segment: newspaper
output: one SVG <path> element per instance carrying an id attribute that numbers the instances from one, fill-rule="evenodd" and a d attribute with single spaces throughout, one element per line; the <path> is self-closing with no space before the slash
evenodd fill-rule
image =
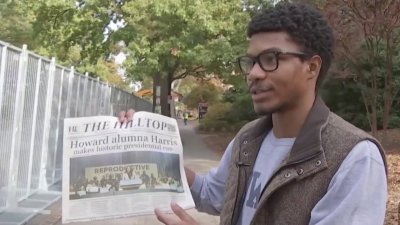
<path id="1" fill-rule="evenodd" d="M 156 207 L 166 211 L 170 210 L 170 202 L 174 201 L 186 209 L 194 207 L 194 203 L 187 182 L 183 165 L 182 144 L 176 120 L 171 118 L 148 112 L 136 112 L 133 121 L 120 123 L 116 117 L 103 116 L 76 118 L 66 118 L 64 124 L 63 161 L 62 222 L 64 223 L 112 218 L 136 215 L 153 214 Z"/>

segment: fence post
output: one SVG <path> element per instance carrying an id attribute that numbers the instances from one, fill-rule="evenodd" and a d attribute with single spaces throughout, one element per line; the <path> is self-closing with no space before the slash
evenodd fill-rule
<path id="1" fill-rule="evenodd" d="M 54 168 L 53 166 L 52 177 L 53 181 L 57 180 L 56 179 L 56 172 L 57 164 L 56 166 L 57 158 L 57 148 L 59 140 L 59 133 L 64 131 L 60 131 L 60 120 L 61 114 L 62 96 L 63 86 L 62 84 L 64 76 L 65 69 L 62 69 L 60 77 L 60 87 L 58 95 L 59 99 L 58 98 L 57 115 L 56 124 L 57 129 L 55 131 L 56 133 L 54 137 L 55 139 L 53 148 L 54 148 L 53 162 Z M 56 67 L 54 71 L 54 77 L 55 75 Z"/>
<path id="2" fill-rule="evenodd" d="M 90 116 L 90 113 L 88 113 L 88 109 L 90 109 L 90 107 L 88 107 L 88 104 L 90 101 L 87 96 L 90 95 L 90 90 L 88 90 L 89 80 L 89 74 L 87 71 L 84 75 L 85 79 L 84 80 L 85 83 L 84 84 L 83 94 L 81 94 L 82 102 L 83 100 L 82 106 L 83 104 L 83 111 L 82 109 L 83 114 L 79 116 Z"/>
<path id="3" fill-rule="evenodd" d="M 110 84 L 107 81 L 106 84 L 103 89 L 104 89 L 104 99 L 103 97 L 104 105 L 104 115 L 112 115 L 111 112 L 110 104 L 111 90 Z"/>
<path id="4" fill-rule="evenodd" d="M 101 93 L 100 95 L 101 87 L 100 79 L 98 76 L 96 79 L 97 82 L 96 87 L 96 93 L 95 98 L 96 96 L 95 107 L 95 114 L 93 115 L 97 116 L 100 115 L 100 105 Z"/>
<path id="5" fill-rule="evenodd" d="M 111 85 L 108 85 L 107 88 L 107 100 L 106 98 L 107 102 L 107 115 L 109 115 L 113 116 L 112 107 L 112 89 Z"/>
<path id="6" fill-rule="evenodd" d="M 1 58 L 0 71 L 0 106 L 2 105 L 3 91 L 4 82 L 5 72 L 6 59 L 8 47 L 8 44 L 5 44 L 2 49 L 1 55 L 2 54 Z M 0 112 L 1 114 L 1 109 Z"/>
<path id="7" fill-rule="evenodd" d="M 27 184 L 28 189 L 27 191 L 28 195 L 30 193 L 32 177 L 33 156 L 34 151 L 35 151 L 34 147 L 36 130 L 36 125 L 37 123 L 35 121 L 37 117 L 39 94 L 40 83 L 42 64 L 42 58 L 39 58 L 37 70 L 36 75 L 35 92 L 34 103 L 33 114 L 32 118 L 33 118 L 32 126 L 31 130 L 32 130 L 31 136 L 29 161 L 29 171 L 28 175 Z"/>
<path id="8" fill-rule="evenodd" d="M 79 117 L 80 116 L 78 112 L 79 112 L 79 98 L 81 95 L 80 90 L 81 80 L 81 76 L 76 77 L 78 78 L 76 89 L 77 92 L 75 104 L 75 117 Z M 73 77 L 76 76 L 74 72 L 73 74 Z"/>
<path id="9" fill-rule="evenodd" d="M 74 71 L 74 67 L 72 66 L 70 70 L 69 79 L 68 87 L 67 98 L 67 105 L 65 118 L 67 118 L 71 117 L 71 108 L 70 110 L 71 105 L 72 91 L 73 85 Z"/>
<path id="10" fill-rule="evenodd" d="M 48 184 L 46 177 L 47 169 L 47 160 L 49 148 L 49 144 L 48 146 L 50 128 L 51 114 L 53 95 L 54 80 L 55 68 L 55 58 L 53 57 L 50 64 L 49 68 L 48 85 L 46 97 L 46 103 L 44 115 L 43 136 L 42 144 L 41 148 L 42 152 L 41 164 L 39 180 L 39 189 L 42 190 L 47 190 L 49 185 Z"/>
<path id="11" fill-rule="evenodd" d="M 101 89 L 101 115 L 109 115 L 109 102 L 108 104 L 109 98 L 109 85 L 108 81 L 105 81 L 105 84 L 102 84 Z"/>
<path id="12" fill-rule="evenodd" d="M 89 80 L 90 79 L 91 86 L 90 84 L 90 89 L 88 89 L 88 104 L 87 102 L 88 114 L 86 114 L 92 116 L 93 110 L 92 111 L 93 105 L 93 94 L 95 82 L 94 79 L 90 78 L 87 79 L 89 83 Z"/>
<path id="13" fill-rule="evenodd" d="M 4 82 L 5 76 L 5 67 L 7 52 L 8 44 L 0 43 L 3 45 L 1 54 L 0 71 L 0 116 L 2 116 L 1 113 L 2 103 Z M 6 197 L 0 189 L 0 194 L 3 196 L 0 196 L 0 213 L 7 205 L 7 199 Z M 1 143 L 1 139 L 0 141 Z M 1 173 L 1 169 L 0 171 Z"/>
<path id="14" fill-rule="evenodd" d="M 8 179 L 8 191 L 7 206 L 12 209 L 18 207 L 17 191 L 17 187 L 18 173 L 20 149 L 22 124 L 22 119 L 24 105 L 27 67 L 28 56 L 27 49 L 27 45 L 23 45 L 22 52 L 20 53 L 18 70 L 18 74 L 16 90 L 16 99 L 14 107 L 14 114 L 11 145 L 11 150 L 10 167 Z"/>

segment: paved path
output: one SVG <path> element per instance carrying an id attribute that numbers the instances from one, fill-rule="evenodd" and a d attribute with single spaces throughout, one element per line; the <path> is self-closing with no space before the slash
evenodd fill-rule
<path id="1" fill-rule="evenodd" d="M 193 127 L 196 121 L 191 121 L 185 126 L 182 120 L 178 120 L 178 122 L 183 142 L 184 158 L 184 164 L 188 167 L 200 173 L 206 173 L 211 168 L 217 166 L 220 157 L 207 148 L 207 147 L 199 135 L 195 134 Z M 154 215 L 147 215 L 149 216 L 130 217 L 115 219 L 96 221 L 89 222 L 69 223 L 71 225 L 129 225 L 153 225 L 161 224 L 155 217 Z M 27 225 L 61 225 L 61 201 L 59 201 L 50 207 L 51 213 L 50 215 L 40 215 L 35 217 L 28 222 Z M 215 225 L 219 224 L 219 217 L 211 216 L 203 213 L 199 213 L 196 209 L 191 209 L 187 212 L 194 217 L 201 225 Z"/>

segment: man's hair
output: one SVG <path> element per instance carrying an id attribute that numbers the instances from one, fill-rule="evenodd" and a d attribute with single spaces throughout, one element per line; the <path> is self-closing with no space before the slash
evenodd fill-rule
<path id="1" fill-rule="evenodd" d="M 315 7 L 306 4 L 282 2 L 272 7 L 268 8 L 264 11 L 254 16 L 248 26 L 247 34 L 249 38 L 258 33 L 282 31 L 288 33 L 294 42 L 301 46 L 303 51 L 311 56 L 314 55 L 319 55 L 322 60 L 321 70 L 317 79 L 316 90 L 317 91 L 324 79 L 331 64 L 334 55 L 333 51 L 334 47 L 334 34 L 325 17 Z"/>

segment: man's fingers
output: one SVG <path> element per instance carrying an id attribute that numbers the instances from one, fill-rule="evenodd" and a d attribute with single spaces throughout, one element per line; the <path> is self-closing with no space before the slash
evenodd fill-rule
<path id="1" fill-rule="evenodd" d="M 194 219 L 182 208 L 176 203 L 174 202 L 171 203 L 171 208 L 174 213 L 183 221 L 188 222 L 194 222 Z"/>
<path id="2" fill-rule="evenodd" d="M 125 121 L 126 117 L 125 119 L 126 112 L 124 111 L 120 111 L 118 115 L 118 118 L 120 122 L 125 122 Z"/>
<path id="3" fill-rule="evenodd" d="M 177 204 L 173 202 L 171 204 L 171 208 L 175 214 L 179 217 L 179 220 L 175 219 L 174 216 L 167 215 L 167 214 L 156 208 L 155 211 L 156 216 L 159 221 L 167 225 L 198 225 L 198 224 L 190 215 L 186 213 L 186 211 Z"/>
<path id="4" fill-rule="evenodd" d="M 175 219 L 174 220 L 172 216 L 168 215 L 160 210 L 161 209 L 156 208 L 155 210 L 155 214 L 158 220 L 163 223 L 167 225 L 171 225 L 176 224 L 176 220 Z"/>
<path id="5" fill-rule="evenodd" d="M 133 118 L 135 111 L 134 109 L 130 109 L 126 112 L 124 111 L 120 111 L 118 115 L 118 118 L 119 122 L 124 123 L 122 122 L 132 121 L 133 119 Z"/>
<path id="6" fill-rule="evenodd" d="M 126 114 L 125 116 L 127 120 L 128 121 L 132 121 L 133 119 L 133 115 L 134 117 L 135 110 L 131 109 L 129 109 Z"/>

